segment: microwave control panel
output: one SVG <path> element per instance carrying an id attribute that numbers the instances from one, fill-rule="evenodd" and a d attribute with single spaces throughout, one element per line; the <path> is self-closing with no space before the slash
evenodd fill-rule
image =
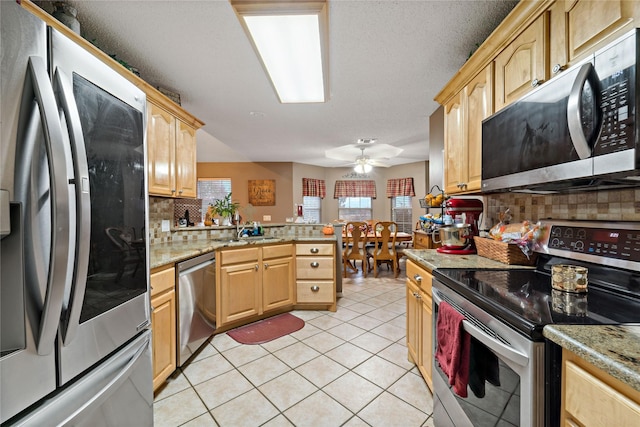
<path id="1" fill-rule="evenodd" d="M 630 36 L 596 54 L 595 59 L 595 68 L 600 80 L 601 106 L 603 121 L 600 135 L 594 147 L 594 156 L 635 148 L 636 117 L 636 37 Z"/>

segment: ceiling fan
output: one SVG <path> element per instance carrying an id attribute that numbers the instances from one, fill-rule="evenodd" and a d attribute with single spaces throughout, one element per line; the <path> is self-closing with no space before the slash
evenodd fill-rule
<path id="1" fill-rule="evenodd" d="M 388 167 L 391 165 L 384 161 L 397 156 L 404 150 L 387 144 L 366 145 L 360 144 L 355 145 L 351 144 L 324 151 L 327 158 L 345 161 L 354 166 L 354 170 L 359 173 L 369 173 L 373 167 Z M 358 155 L 356 150 L 360 150 L 360 155 Z M 364 153 L 366 148 L 367 154 Z"/>

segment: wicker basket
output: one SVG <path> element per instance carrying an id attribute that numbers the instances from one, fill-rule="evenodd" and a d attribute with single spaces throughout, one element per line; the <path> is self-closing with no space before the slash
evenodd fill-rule
<path id="1" fill-rule="evenodd" d="M 528 259 L 516 244 L 511 244 L 491 239 L 475 236 L 474 240 L 478 255 L 511 265 L 520 265 L 531 266 L 536 264 L 537 254 L 533 252 Z"/>

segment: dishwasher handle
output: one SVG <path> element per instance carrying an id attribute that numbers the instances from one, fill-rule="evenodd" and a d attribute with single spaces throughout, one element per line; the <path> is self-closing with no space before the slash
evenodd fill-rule
<path id="1" fill-rule="evenodd" d="M 206 267 L 215 263 L 215 253 L 209 253 L 202 255 L 198 256 L 177 264 L 178 275 L 181 276 L 187 275 L 193 272 Z"/>

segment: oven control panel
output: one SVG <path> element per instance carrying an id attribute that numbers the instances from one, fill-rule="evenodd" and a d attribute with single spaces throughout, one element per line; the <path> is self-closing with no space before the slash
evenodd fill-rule
<path id="1" fill-rule="evenodd" d="M 617 259 L 629 261 L 640 262 L 640 230 L 608 228 L 594 228 L 582 226 L 564 226 L 552 225 L 550 231 L 548 245 L 548 249 L 553 249 Z"/>

